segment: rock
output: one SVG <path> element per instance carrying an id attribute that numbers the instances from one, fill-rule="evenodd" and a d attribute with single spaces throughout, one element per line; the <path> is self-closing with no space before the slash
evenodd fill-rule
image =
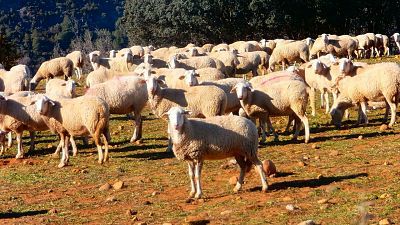
<path id="1" fill-rule="evenodd" d="M 107 183 L 103 185 L 99 188 L 99 191 L 103 191 L 110 190 L 111 189 L 111 185 L 108 183 Z"/>
<path id="2" fill-rule="evenodd" d="M 357 137 L 359 138 L 357 139 L 362 140 L 363 138 L 363 136 L 361 135 Z"/>
<path id="3" fill-rule="evenodd" d="M 386 124 L 382 124 L 379 129 L 381 132 L 386 131 L 388 129 L 388 125 Z"/>
<path id="4" fill-rule="evenodd" d="M 307 156 L 303 156 L 302 159 L 304 160 L 308 160 L 311 159 Z"/>
<path id="5" fill-rule="evenodd" d="M 132 209 L 128 209 L 126 212 L 126 215 L 131 216 L 137 215 L 138 212 L 137 211 Z"/>
<path id="6" fill-rule="evenodd" d="M 58 212 L 58 210 L 54 208 L 53 208 L 49 210 L 48 213 L 53 214 L 57 214 Z"/>
<path id="7" fill-rule="evenodd" d="M 321 199 L 316 202 L 319 204 L 324 204 L 328 202 L 328 199 Z"/>
<path id="8" fill-rule="evenodd" d="M 296 225 L 316 225 L 316 223 L 312 220 L 305 220 L 307 221 L 303 221 Z"/>
<path id="9" fill-rule="evenodd" d="M 147 223 L 145 222 L 138 222 L 137 225 L 147 225 Z"/>
<path id="10" fill-rule="evenodd" d="M 151 202 L 147 200 L 143 202 L 143 205 L 150 205 L 151 203 Z"/>
<path id="11" fill-rule="evenodd" d="M 139 145 L 143 143 L 143 141 L 141 139 L 136 141 L 135 140 L 135 144 Z"/>
<path id="12" fill-rule="evenodd" d="M 315 144 L 312 144 L 311 148 L 312 146 L 312 149 L 319 149 L 320 148 L 317 144 L 313 143 Z"/>
<path id="13" fill-rule="evenodd" d="M 265 171 L 266 176 L 270 176 L 274 174 L 276 174 L 277 171 L 276 168 L 275 164 L 270 160 L 265 160 L 262 162 L 264 173 Z"/>
<path id="14" fill-rule="evenodd" d="M 200 203 L 204 203 L 205 201 L 205 200 L 201 198 L 202 199 L 198 199 L 199 204 Z"/>
<path id="15" fill-rule="evenodd" d="M 107 198 L 106 201 L 107 202 L 112 202 L 117 201 L 115 197 L 113 196 L 111 196 Z"/>
<path id="16" fill-rule="evenodd" d="M 153 191 L 151 195 L 154 196 L 160 194 L 159 192 L 155 191 L 154 192 Z"/>
<path id="17" fill-rule="evenodd" d="M 298 167 L 299 166 L 303 167 L 306 166 L 306 163 L 302 162 L 304 161 L 299 161 L 298 163 Z"/>
<path id="18" fill-rule="evenodd" d="M 53 148 L 53 145 L 52 144 L 48 144 L 47 147 L 48 148 Z"/>
<path id="19" fill-rule="evenodd" d="M 293 210 L 297 209 L 299 208 L 291 204 L 288 204 L 288 206 L 287 204 L 285 208 L 289 211 L 295 211 Z"/>
<path id="20" fill-rule="evenodd" d="M 220 215 L 227 215 L 232 213 L 232 210 L 226 210 L 222 212 L 221 211 Z"/>
<path id="21" fill-rule="evenodd" d="M 389 219 L 387 218 L 385 219 L 383 219 L 379 221 L 379 225 L 389 225 L 394 223 Z"/>
<path id="22" fill-rule="evenodd" d="M 52 189 L 47 189 L 49 190 L 46 192 L 51 193 L 54 191 Z"/>
<path id="23" fill-rule="evenodd" d="M 329 156 L 338 156 L 339 155 L 339 151 L 335 150 L 334 150 L 330 152 Z"/>
<path id="24" fill-rule="evenodd" d="M 88 170 L 87 169 L 83 169 L 80 171 L 83 175 L 84 174 L 88 173 Z"/>
<path id="25" fill-rule="evenodd" d="M 238 178 L 236 176 L 232 176 L 233 177 L 230 177 L 228 182 L 230 183 L 228 184 L 235 185 L 236 185 Z"/>
<path id="26" fill-rule="evenodd" d="M 117 128 L 121 131 L 124 130 L 125 127 L 122 125 L 121 125 Z"/>
<path id="27" fill-rule="evenodd" d="M 114 190 L 119 190 L 123 188 L 124 186 L 124 182 L 122 181 L 118 181 L 116 182 L 112 185 L 112 186 Z"/>

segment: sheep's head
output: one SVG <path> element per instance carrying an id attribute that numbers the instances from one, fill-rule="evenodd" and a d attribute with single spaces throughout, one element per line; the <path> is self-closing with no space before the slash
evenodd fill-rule
<path id="1" fill-rule="evenodd" d="M 173 107 L 167 112 L 168 118 L 168 125 L 169 129 L 173 129 L 169 131 L 171 132 L 176 131 L 181 132 L 181 130 L 183 126 L 185 120 L 185 116 L 191 113 L 190 111 L 182 109 L 183 108 L 177 107 Z"/>
<path id="2" fill-rule="evenodd" d="M 332 119 L 332 123 L 339 129 L 341 127 L 341 123 L 344 113 L 344 111 L 348 108 L 352 106 L 352 100 L 339 94 L 338 98 L 335 100 L 332 106 L 330 113 Z"/>
<path id="3" fill-rule="evenodd" d="M 89 59 L 91 63 L 97 63 L 99 61 L 100 53 L 99 51 L 94 51 L 90 53 L 89 54 Z"/>
<path id="4" fill-rule="evenodd" d="M 311 48 L 315 40 L 309 37 L 308 36 L 305 40 L 306 45 L 307 45 Z"/>
<path id="5" fill-rule="evenodd" d="M 313 61 L 312 64 L 312 68 L 315 74 L 323 75 L 325 70 L 327 67 L 324 63 L 317 59 L 318 60 Z"/>
<path id="6" fill-rule="evenodd" d="M 68 80 L 65 84 L 65 86 L 67 93 L 69 93 L 71 97 L 74 97 L 76 94 L 76 82 L 73 80 L 72 79 Z"/>
<path id="7" fill-rule="evenodd" d="M 267 47 L 266 43 L 267 43 L 266 39 L 262 39 L 261 41 L 260 39 L 260 44 L 261 48 L 266 48 Z"/>
<path id="8" fill-rule="evenodd" d="M 353 64 L 351 60 L 346 58 L 341 58 L 339 61 L 339 69 L 342 74 L 344 74 L 348 75 L 351 71 L 353 68 Z"/>
<path id="9" fill-rule="evenodd" d="M 110 58 L 115 58 L 116 56 L 116 50 L 110 50 L 109 55 Z"/>
<path id="10" fill-rule="evenodd" d="M 235 85 L 230 92 L 233 93 L 237 92 L 236 93 L 237 97 L 239 100 L 244 100 L 248 98 L 249 92 L 255 91 L 254 90 L 252 87 L 251 83 L 244 81 L 245 82 L 240 82 Z"/>
<path id="11" fill-rule="evenodd" d="M 199 55 L 199 53 L 197 49 L 198 48 L 193 47 L 189 49 L 189 56 L 194 57 Z"/>
<path id="12" fill-rule="evenodd" d="M 167 64 L 168 64 L 169 68 L 171 69 L 175 69 L 177 65 L 176 66 L 177 62 L 177 57 L 176 55 L 172 55 L 170 58 L 170 59 Z"/>
<path id="13" fill-rule="evenodd" d="M 44 95 L 40 96 L 37 97 L 35 104 L 36 112 L 37 112 L 42 115 L 44 115 L 48 112 L 49 108 L 50 107 L 55 105 L 55 102 L 51 100 L 46 96 Z"/>
<path id="14" fill-rule="evenodd" d="M 179 77 L 180 81 L 181 80 L 185 79 L 185 83 L 189 86 L 195 86 L 199 84 L 198 81 L 197 77 L 199 77 L 198 73 L 197 75 L 195 71 L 196 70 L 186 70 L 184 74 L 180 76 Z"/>
<path id="15" fill-rule="evenodd" d="M 327 34 L 323 33 L 322 35 L 321 33 L 321 38 L 324 44 L 327 45 L 329 44 L 329 34 Z"/>
<path id="16" fill-rule="evenodd" d="M 394 33 L 392 36 L 395 42 L 400 42 L 400 34 L 398 33 Z"/>
<path id="17" fill-rule="evenodd" d="M 153 62 L 153 56 L 150 54 L 145 54 L 144 57 L 144 62 L 150 64 L 154 63 Z"/>
<path id="18" fill-rule="evenodd" d="M 149 95 L 153 96 L 158 88 L 161 87 L 159 86 L 166 83 L 163 80 L 156 78 L 153 76 L 147 76 L 145 78 L 147 89 Z"/>

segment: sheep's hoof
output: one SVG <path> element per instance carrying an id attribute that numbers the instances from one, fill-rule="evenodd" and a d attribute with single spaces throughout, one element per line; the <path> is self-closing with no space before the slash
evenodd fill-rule
<path id="1" fill-rule="evenodd" d="M 17 154 L 16 157 L 16 159 L 23 159 L 24 157 L 24 155 L 22 154 Z"/>
<path id="2" fill-rule="evenodd" d="M 103 163 L 105 163 L 109 161 L 109 157 L 105 157 L 103 160 Z"/>
<path id="3" fill-rule="evenodd" d="M 191 199 L 189 198 L 194 198 L 195 194 L 195 192 L 190 192 L 188 198 Z"/>
<path id="4" fill-rule="evenodd" d="M 62 168 L 66 166 L 68 164 L 65 162 L 60 162 L 58 166 L 58 168 Z"/>
<path id="5" fill-rule="evenodd" d="M 73 154 L 74 158 L 75 157 L 77 156 L 77 152 L 74 151 Z"/>
<path id="6" fill-rule="evenodd" d="M 309 142 L 309 140 L 307 139 L 305 139 L 305 144 L 308 144 Z"/>
<path id="7" fill-rule="evenodd" d="M 262 192 L 266 193 L 268 190 L 268 186 L 266 186 L 262 188 Z"/>
<path id="8" fill-rule="evenodd" d="M 99 159 L 98 162 L 99 164 L 103 164 L 103 160 L 101 159 Z"/>
<path id="9" fill-rule="evenodd" d="M 202 193 L 197 193 L 194 198 L 196 199 L 200 199 L 202 197 Z"/>

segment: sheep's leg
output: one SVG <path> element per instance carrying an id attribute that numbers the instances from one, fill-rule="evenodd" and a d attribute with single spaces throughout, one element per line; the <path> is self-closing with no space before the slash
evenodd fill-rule
<path id="1" fill-rule="evenodd" d="M 267 192 L 268 189 L 268 185 L 265 172 L 264 172 L 261 161 L 257 158 L 253 159 L 250 159 L 255 166 L 256 169 L 260 175 L 262 186 L 262 190 L 263 192 Z"/>
<path id="2" fill-rule="evenodd" d="M 302 116 L 301 118 L 300 116 L 300 119 L 304 125 L 305 133 L 305 143 L 308 143 L 310 138 L 309 123 L 308 118 L 306 116 Z"/>
<path id="3" fill-rule="evenodd" d="M 391 110 L 391 118 L 390 122 L 388 126 L 390 128 L 394 125 L 396 118 L 396 110 L 397 106 L 396 103 L 387 101 L 389 106 Z M 388 99 L 387 97 L 386 99 Z"/>
<path id="4" fill-rule="evenodd" d="M 98 151 L 98 163 L 101 164 L 103 163 L 104 159 L 104 157 L 101 144 L 100 138 L 100 134 L 99 130 L 96 130 L 93 136 L 94 141 Z"/>
<path id="5" fill-rule="evenodd" d="M 12 132 L 11 131 L 7 133 L 9 134 L 7 134 L 8 138 L 7 148 L 11 148 L 12 146 L 12 141 L 13 143 L 12 136 Z"/>
<path id="6" fill-rule="evenodd" d="M 300 132 L 301 125 L 299 120 L 301 119 L 297 118 L 296 119 L 297 121 L 295 123 L 295 132 L 293 136 L 292 140 L 297 140 L 298 137 Z"/>
<path id="7" fill-rule="evenodd" d="M 266 133 L 265 128 L 266 125 L 265 120 L 264 120 L 260 118 L 259 120 L 259 124 L 261 129 L 261 139 L 260 143 L 262 144 L 266 143 L 266 135 L 267 137 Z M 269 129 L 268 132 L 267 132 L 269 135 Z M 270 128 L 266 128 L 268 129 Z"/>
<path id="8" fill-rule="evenodd" d="M 330 107 L 329 109 L 330 104 L 329 100 L 329 96 L 328 92 L 325 91 L 324 93 L 325 103 L 325 113 L 328 114 L 329 114 L 329 113 Z"/>
<path id="9" fill-rule="evenodd" d="M 257 68 L 253 68 L 252 71 L 252 75 L 253 77 L 258 76 L 258 73 Z"/>
<path id="10" fill-rule="evenodd" d="M 72 148 L 73 156 L 76 156 L 78 151 L 77 150 L 76 144 L 73 136 L 70 136 L 70 139 L 69 139 L 71 143 Z"/>
<path id="11" fill-rule="evenodd" d="M 197 161 L 195 165 L 195 175 L 197 191 L 196 190 L 195 198 L 197 199 L 201 198 L 202 194 L 201 183 L 201 169 L 202 171 L 203 162 L 201 161 Z"/>
<path id="12" fill-rule="evenodd" d="M 244 157 L 238 156 L 239 157 L 235 157 L 236 161 L 238 164 L 240 168 L 240 174 L 235 187 L 233 191 L 236 193 L 240 190 L 241 190 L 243 182 L 244 182 L 244 178 L 247 167 L 246 169 L 246 162 Z"/>
<path id="13" fill-rule="evenodd" d="M 141 139 L 142 131 L 142 121 L 140 113 L 135 112 L 134 116 L 135 122 L 135 129 L 132 137 L 130 141 L 132 143 L 140 139 Z"/>
<path id="14" fill-rule="evenodd" d="M 89 140 L 88 136 L 83 137 L 83 138 L 82 142 L 83 140 L 83 145 L 88 146 L 89 144 Z"/>
<path id="15" fill-rule="evenodd" d="M 17 147 L 17 153 L 16 158 L 19 159 L 24 158 L 24 154 L 22 146 L 22 133 L 16 133 Z"/>
<path id="16" fill-rule="evenodd" d="M 321 104 L 320 107 L 323 108 L 324 108 L 325 104 L 326 104 L 325 101 L 324 96 L 324 92 L 321 92 L 320 95 Z"/>
<path id="17" fill-rule="evenodd" d="M 35 147 L 35 131 L 29 131 L 30 135 L 30 146 L 29 151 L 34 151 Z"/>
<path id="18" fill-rule="evenodd" d="M 349 120 L 350 112 L 349 114 L 349 109 L 346 109 L 344 113 L 344 118 L 347 120 Z"/>
<path id="19" fill-rule="evenodd" d="M 104 157 L 103 162 L 107 162 L 109 159 L 109 153 L 108 155 L 109 146 L 108 144 L 110 139 L 109 138 L 108 136 L 107 138 L 107 134 L 103 134 L 104 142 Z M 108 130 L 109 129 L 105 129 L 108 131 L 105 133 L 109 133 Z M 108 135 L 109 137 L 109 134 Z"/>
<path id="20" fill-rule="evenodd" d="M 271 122 L 269 117 L 266 117 L 265 120 L 267 124 L 268 130 L 272 130 L 272 132 L 274 136 L 274 141 L 279 141 L 279 139 L 278 135 L 275 130 Z"/>
<path id="21" fill-rule="evenodd" d="M 309 99 L 310 97 L 310 104 L 312 111 L 312 116 L 315 116 L 316 114 L 315 98 L 315 90 L 314 88 L 310 88 Z"/>
<path id="22" fill-rule="evenodd" d="M 57 147 L 55 152 L 53 153 L 53 157 L 56 158 L 58 158 L 61 150 L 63 147 L 63 143 L 60 139 L 60 141 Z"/>
<path id="23" fill-rule="evenodd" d="M 364 124 L 368 124 L 367 108 L 367 103 L 365 102 L 361 102 L 360 105 L 361 110 L 363 119 L 364 119 Z"/>
<path id="24" fill-rule="evenodd" d="M 363 119 L 361 108 L 359 104 L 357 104 L 358 110 L 358 116 L 356 124 L 357 126 L 362 123 L 362 119 Z"/>
<path id="25" fill-rule="evenodd" d="M 194 174 L 195 176 L 195 170 L 194 172 L 195 168 L 194 163 L 192 161 L 188 161 L 188 170 L 191 186 L 191 190 L 189 196 L 189 198 L 193 198 L 195 196 L 196 192 L 196 187 L 195 178 Z"/>
<path id="26" fill-rule="evenodd" d="M 290 129 L 291 125 L 296 125 L 295 122 L 295 118 L 293 114 L 291 114 L 290 116 L 289 114 L 288 122 L 284 132 L 287 134 L 288 134 L 290 133 Z"/>
<path id="27" fill-rule="evenodd" d="M 58 166 L 60 168 L 64 167 L 64 166 L 68 165 L 69 158 L 68 147 L 69 141 L 69 137 L 64 135 L 61 135 L 62 147 L 62 154 L 60 162 Z"/>
<path id="28" fill-rule="evenodd" d="M 385 101 L 385 106 L 386 104 L 385 109 L 386 109 L 385 112 L 384 118 L 384 122 L 387 122 L 389 112 L 390 108 L 390 107 L 387 101 Z"/>

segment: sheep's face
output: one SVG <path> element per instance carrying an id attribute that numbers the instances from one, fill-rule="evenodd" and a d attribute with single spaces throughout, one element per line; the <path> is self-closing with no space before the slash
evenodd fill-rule
<path id="1" fill-rule="evenodd" d="M 76 85 L 75 81 L 71 80 L 69 80 L 66 82 L 66 86 L 67 94 L 68 92 L 71 96 L 75 96 L 76 89 Z"/>
<path id="2" fill-rule="evenodd" d="M 148 64 L 152 64 L 153 62 L 153 56 L 150 54 L 145 54 L 144 57 L 144 62 Z"/>
<path id="3" fill-rule="evenodd" d="M 314 73 L 318 74 L 322 74 L 323 70 L 324 70 L 325 66 L 320 60 L 315 60 L 312 64 L 312 68 L 314 72 Z"/>
<path id="4" fill-rule="evenodd" d="M 160 85 L 165 84 L 165 82 L 164 81 L 160 79 L 156 79 L 156 78 L 152 76 L 147 76 L 149 77 L 145 77 L 146 84 L 148 93 L 150 95 L 154 95 L 158 87 L 159 89 Z"/>
<path id="5" fill-rule="evenodd" d="M 341 58 L 339 61 L 339 69 L 342 74 L 348 74 L 351 70 L 353 66 L 353 64 L 351 60 L 346 58 Z"/>
<path id="6" fill-rule="evenodd" d="M 267 47 L 266 44 L 266 39 L 262 39 L 261 41 L 260 39 L 260 45 L 262 48 L 266 48 Z"/>
<path id="7" fill-rule="evenodd" d="M 198 81 L 197 76 L 198 76 L 195 72 L 194 70 L 189 70 L 185 71 L 185 72 L 184 76 L 181 76 L 180 79 L 185 79 L 185 83 L 189 86 L 194 86 L 198 85 Z"/>
<path id="8" fill-rule="evenodd" d="M 329 37 L 328 39 L 329 35 L 330 34 L 324 34 L 326 33 L 322 34 L 321 33 L 321 38 L 324 44 L 327 45 L 329 44 Z"/>
<path id="9" fill-rule="evenodd" d="M 305 39 L 306 45 L 307 45 L 311 47 L 313 45 L 314 41 L 312 38 L 308 37 Z"/>
<path id="10" fill-rule="evenodd" d="M 189 53 L 189 55 L 192 57 L 200 55 L 199 54 L 197 49 L 195 48 L 190 48 Z"/>
<path id="11" fill-rule="evenodd" d="M 247 99 L 249 92 L 253 90 L 252 89 L 250 83 L 246 82 L 247 83 L 242 82 L 237 84 L 236 84 L 234 88 L 233 88 L 231 92 L 236 92 L 237 97 L 239 100 L 243 100 Z"/>
<path id="12" fill-rule="evenodd" d="M 168 65 L 170 69 L 174 69 L 176 68 L 177 58 L 174 54 L 172 57 L 171 55 L 170 61 L 169 59 Z"/>
<path id="13" fill-rule="evenodd" d="M 53 103 L 49 98 L 45 96 L 42 96 L 38 98 L 35 103 L 36 112 L 37 112 L 41 115 L 45 115 L 48 111 L 49 105 L 50 103 L 54 105 L 54 101 Z"/>
<path id="14" fill-rule="evenodd" d="M 167 113 L 168 117 L 168 121 L 169 129 L 171 129 L 170 132 L 176 131 L 180 132 L 184 123 L 185 119 L 185 115 L 191 113 L 179 107 L 172 107 Z"/>

